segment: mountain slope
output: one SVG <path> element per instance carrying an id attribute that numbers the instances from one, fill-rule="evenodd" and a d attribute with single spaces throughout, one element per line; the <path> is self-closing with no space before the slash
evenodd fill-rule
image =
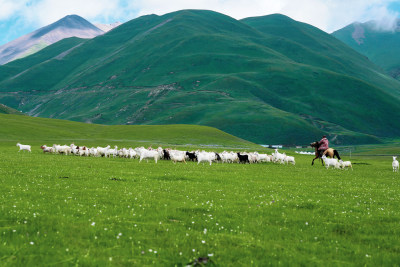
<path id="1" fill-rule="evenodd" d="M 397 20 L 396 25 L 390 30 L 377 29 L 376 22 L 372 21 L 364 23 L 354 23 L 332 33 L 332 35 L 346 44 L 353 48 L 353 49 L 366 56 L 373 62 L 388 72 L 393 77 L 399 80 L 400 78 L 400 20 Z"/>
<path id="2" fill-rule="evenodd" d="M 11 68 L 11 63 L 0 68 L 8 68 L 8 74 L 0 77 L 0 101 L 34 116 L 50 117 L 105 124 L 197 124 L 213 126 L 245 139 L 264 144 L 278 143 L 293 144 L 305 144 L 325 133 L 331 134 L 331 140 L 337 143 L 355 143 L 378 142 L 381 137 L 400 136 L 400 126 L 391 119 L 399 114 L 400 84 L 395 80 L 385 76 L 379 68 L 329 35 L 315 28 L 279 15 L 256 18 L 240 21 L 212 11 L 186 10 L 160 16 L 152 15 L 141 17 L 128 22 L 103 35 L 81 43 L 60 59 L 46 57 L 48 47 L 36 55 L 46 60 L 34 63 L 21 60 L 18 66 Z M 269 25 L 269 27 L 260 27 L 256 25 Z"/>
<path id="3" fill-rule="evenodd" d="M 74 15 L 69 15 L 56 22 L 23 36 L 4 45 L 0 46 L 0 64 L 4 64 L 13 60 L 33 54 L 47 46 L 65 38 L 73 37 L 90 38 L 103 34 L 104 32 L 93 25 L 81 17 Z"/>

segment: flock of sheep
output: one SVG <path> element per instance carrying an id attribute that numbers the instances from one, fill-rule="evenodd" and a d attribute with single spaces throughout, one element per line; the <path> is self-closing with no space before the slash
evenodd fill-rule
<path id="1" fill-rule="evenodd" d="M 158 147 L 157 149 L 140 147 L 127 149 L 125 148 L 120 149 L 116 146 L 112 149 L 109 145 L 106 147 L 89 148 L 85 146 L 78 146 L 71 144 L 70 146 L 64 145 L 63 146 L 54 144 L 53 146 L 49 147 L 45 145 L 40 146 L 44 153 L 48 153 L 63 154 L 67 155 L 71 154 L 81 156 L 108 157 L 139 158 L 139 163 L 144 159 L 154 159 L 156 164 L 159 159 L 170 160 L 174 163 L 178 162 L 195 161 L 198 163 L 208 162 L 211 166 L 212 162 L 235 163 L 251 163 L 270 162 L 284 164 L 291 164 L 295 165 L 295 158 L 292 156 L 288 156 L 284 153 L 280 153 L 277 149 L 270 155 L 253 152 L 249 153 L 245 152 L 229 152 L 225 151 L 221 153 L 201 151 L 191 151 L 193 152 L 170 149 L 165 149 Z M 322 158 L 327 169 L 330 167 L 341 169 L 349 168 L 353 170 L 351 162 L 328 158 L 324 155 Z M 399 172 L 399 163 L 397 157 L 393 157 L 392 167 L 394 172 Z M 19 151 L 24 150 L 31 152 L 31 146 L 18 143 Z"/>

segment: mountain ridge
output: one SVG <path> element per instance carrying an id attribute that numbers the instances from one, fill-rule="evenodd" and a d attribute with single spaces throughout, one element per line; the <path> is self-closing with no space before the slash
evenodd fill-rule
<path id="1" fill-rule="evenodd" d="M 5 64 L 13 60 L 33 54 L 47 46 L 63 39 L 71 37 L 91 38 L 105 33 L 83 18 L 77 15 L 69 15 L 53 23 L 16 39 L 4 45 L 0 46 L 0 64 Z"/>

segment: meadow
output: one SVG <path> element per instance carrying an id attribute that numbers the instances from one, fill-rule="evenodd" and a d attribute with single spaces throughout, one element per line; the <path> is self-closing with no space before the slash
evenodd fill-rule
<path id="1" fill-rule="evenodd" d="M 125 131 L 125 140 L 121 133 L 113 142 L 109 137 L 118 134 L 112 131 L 107 134 L 94 136 L 98 126 L 82 124 L 86 131 L 93 127 L 93 139 L 80 140 L 57 131 L 59 126 L 69 126 L 71 122 L 5 115 L 0 117 L 2 123 L 9 119 L 32 121 L 31 129 L 7 134 L 2 126 L 4 139 L 0 140 L 0 261 L 2 266 L 69 266 L 73 265 L 94 266 L 184 266 L 200 257 L 208 257 L 216 266 L 344 266 L 397 266 L 400 261 L 400 210 L 400 173 L 392 173 L 390 156 L 373 157 L 369 155 L 351 157 L 355 170 L 326 170 L 319 162 L 314 166 L 310 165 L 312 157 L 286 152 L 296 157 L 296 165 L 256 164 L 197 164 L 192 162 L 176 165 L 169 161 L 150 162 L 119 158 L 99 158 L 43 154 L 38 146 L 45 143 L 74 143 L 91 146 L 108 144 L 128 147 L 146 144 L 169 146 L 173 143 L 180 149 L 192 149 L 197 147 L 207 150 L 221 151 L 228 147 L 241 150 L 271 151 L 220 132 L 214 136 L 213 144 L 220 143 L 218 147 L 206 143 L 207 135 L 196 138 L 187 136 L 181 145 L 167 140 L 173 135 L 146 143 L 143 135 L 137 141 L 133 141 L 133 126 L 121 126 L 120 133 Z M 18 152 L 17 141 L 33 145 L 32 152 Z M 48 128 L 40 134 L 35 135 L 37 122 L 46 123 Z M 20 129 L 27 126 L 13 124 L 8 120 L 8 129 Z"/>

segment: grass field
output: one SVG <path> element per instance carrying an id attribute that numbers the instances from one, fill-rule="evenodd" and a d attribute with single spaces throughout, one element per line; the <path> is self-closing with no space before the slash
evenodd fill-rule
<path id="1" fill-rule="evenodd" d="M 400 261 L 400 210 L 400 174 L 391 171 L 391 157 L 353 157 L 354 171 L 327 170 L 318 163 L 314 166 L 309 165 L 312 157 L 296 155 L 296 165 L 254 164 L 228 164 L 198 165 L 194 163 L 180 164 L 164 161 L 158 163 L 116 158 L 90 158 L 43 154 L 37 146 L 45 142 L 52 145 L 58 137 L 62 144 L 74 138 L 60 134 L 56 127 L 69 125 L 70 122 L 56 121 L 51 135 L 48 130 L 35 136 L 36 127 L 8 135 L 2 126 L 4 138 L 0 142 L 0 261 L 2 266 L 51 266 L 55 265 L 114 266 L 134 265 L 183 266 L 199 257 L 209 257 L 217 266 L 265 266 L 269 265 L 294 266 L 397 266 Z M 136 145 L 127 128 L 121 126 L 120 133 L 125 129 L 125 137 L 121 134 L 113 144 L 123 146 Z M 99 134 L 92 141 L 88 139 L 74 142 L 91 145 L 110 143 L 109 135 L 104 134 L 104 140 Z M 205 141 L 187 138 L 180 148 L 189 143 L 194 147 L 203 145 L 207 150 L 223 150 L 225 146 L 217 147 L 204 146 Z M 16 140 L 34 145 L 32 152 L 17 152 Z M 214 142 L 224 143 L 228 135 L 216 135 Z M 24 126 L 15 125 L 8 129 L 19 129 Z M 87 131 L 97 125 L 85 125 Z M 81 129 L 74 123 L 76 134 Z M 171 145 L 167 138 L 160 141 Z M 36 123 L 45 119 L 33 119 Z M 52 120 L 46 120 L 50 128 Z"/>

